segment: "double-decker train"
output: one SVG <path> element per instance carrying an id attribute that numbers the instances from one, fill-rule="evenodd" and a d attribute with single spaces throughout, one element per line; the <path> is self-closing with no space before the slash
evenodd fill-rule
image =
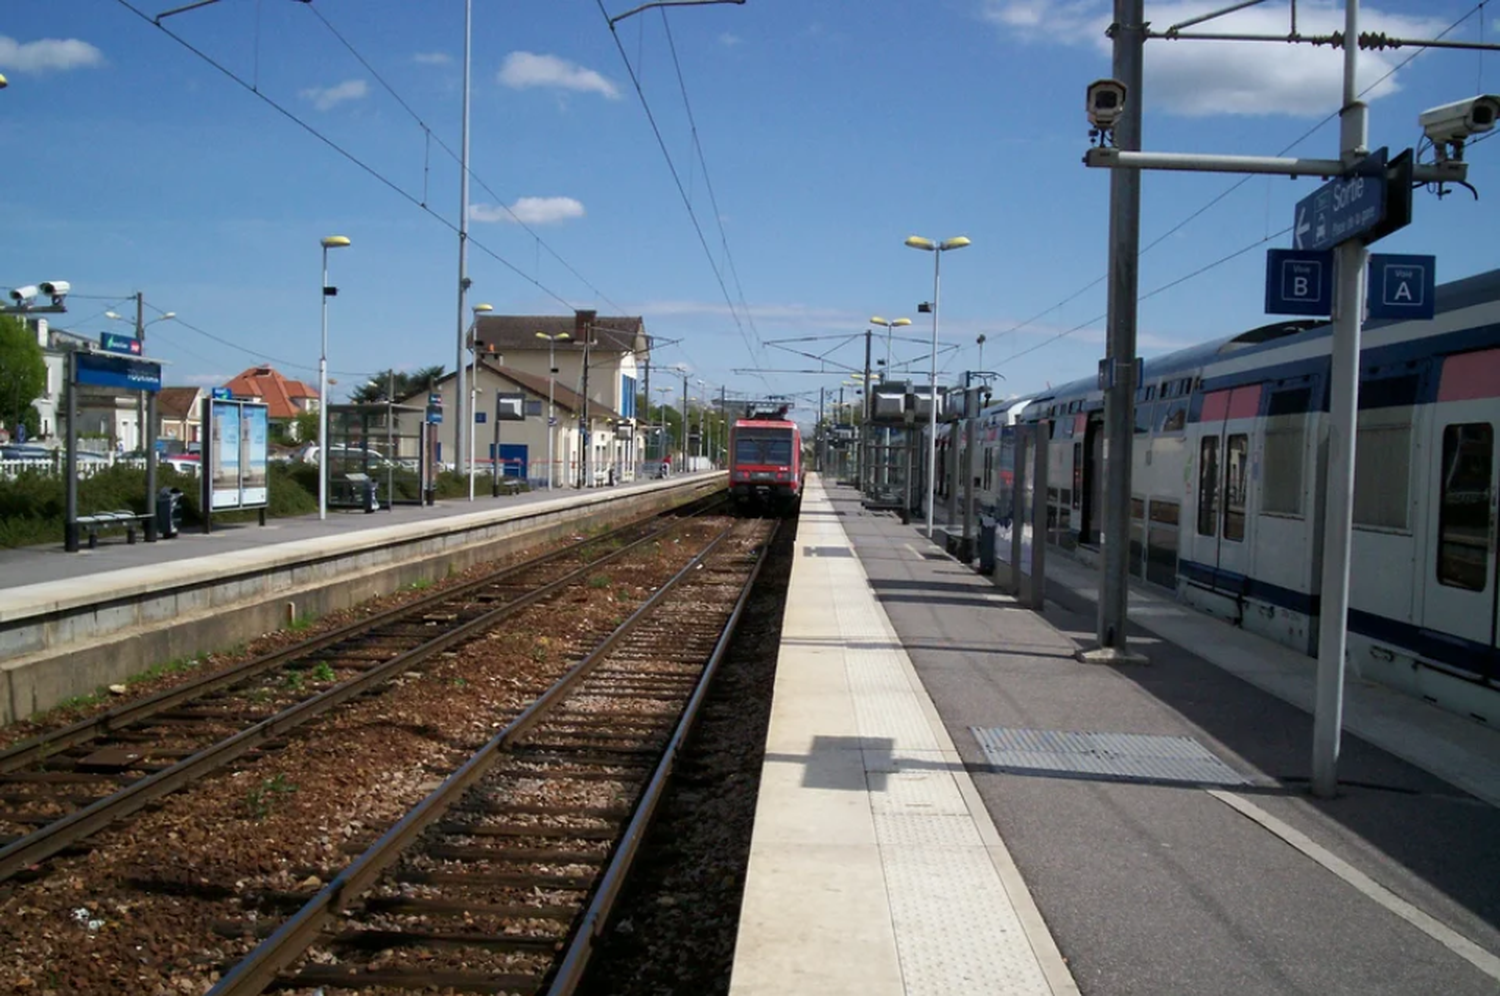
<path id="1" fill-rule="evenodd" d="M 789 419 L 785 407 L 771 412 L 747 412 L 747 417 L 736 420 L 731 427 L 729 437 L 729 491 L 736 504 L 744 509 L 764 509 L 783 514 L 793 511 L 801 500 L 804 473 L 801 432 L 798 425 Z"/>
<path id="2" fill-rule="evenodd" d="M 1497 567 L 1497 496 L 1500 492 L 1500 270 L 1440 286 L 1433 320 L 1372 322 L 1362 332 L 1347 652 L 1350 671 L 1490 723 L 1500 723 L 1500 574 Z M 1168 590 L 1188 604 L 1306 653 L 1316 654 L 1327 459 L 1331 328 L 1326 322 L 1280 322 L 1146 361 L 1136 400 L 1129 563 L 1132 575 Z M 979 416 L 976 501 L 983 515 L 1010 516 L 1014 432 L 1017 424 L 1046 424 L 1049 440 L 1048 541 L 1089 561 L 1100 549 L 1103 499 L 1103 394 L 1092 377 L 989 407 Z M 962 459 L 963 433 L 941 433 L 940 483 L 947 460 Z"/>

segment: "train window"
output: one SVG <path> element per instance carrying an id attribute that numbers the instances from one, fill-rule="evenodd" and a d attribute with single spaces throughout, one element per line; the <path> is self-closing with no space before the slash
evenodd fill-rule
<path id="1" fill-rule="evenodd" d="M 1271 394 L 1269 401 L 1267 415 L 1271 417 L 1306 413 L 1310 409 L 1311 403 L 1311 388 L 1304 387 L 1296 389 L 1276 391 Z"/>
<path id="2" fill-rule="evenodd" d="M 1443 435 L 1437 578 L 1442 585 L 1481 592 L 1488 586 L 1490 536 L 1489 522 L 1490 490 L 1494 444 L 1492 427 L 1486 423 L 1446 425 Z"/>
<path id="3" fill-rule="evenodd" d="M 1181 432 L 1185 428 L 1187 417 L 1187 401 L 1180 399 L 1162 403 L 1157 405 L 1155 414 L 1156 422 L 1156 430 L 1158 434 L 1165 433 Z"/>
<path id="4" fill-rule="evenodd" d="M 1151 404 L 1140 404 L 1135 407 L 1135 431 L 1137 435 L 1150 433 L 1155 413 L 1155 406 Z"/>
<path id="5" fill-rule="evenodd" d="M 1233 541 L 1243 541 L 1245 533 L 1246 491 L 1248 479 L 1248 435 L 1242 433 L 1229 435 L 1226 440 L 1224 456 L 1225 460 L 1223 518 L 1222 538 Z"/>
<path id="6" fill-rule="evenodd" d="M 1197 531 L 1201 536 L 1216 536 L 1219 473 L 1218 458 L 1218 437 L 1204 437 L 1201 441 L 1199 467 L 1199 495 L 1197 521 Z"/>
<path id="7" fill-rule="evenodd" d="M 1261 502 L 1261 513 L 1301 517 L 1302 513 L 1303 479 L 1306 415 L 1278 415 L 1268 419 L 1265 437 Z"/>
<path id="8" fill-rule="evenodd" d="M 1352 519 L 1353 525 L 1406 531 L 1409 527 L 1409 485 L 1411 450 L 1410 409 L 1370 409 L 1359 412 L 1356 441 L 1356 464 Z"/>

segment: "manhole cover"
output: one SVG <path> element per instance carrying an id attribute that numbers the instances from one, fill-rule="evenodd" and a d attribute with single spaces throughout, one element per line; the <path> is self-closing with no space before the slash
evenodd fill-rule
<path id="1" fill-rule="evenodd" d="M 995 768 L 1008 771 L 1083 777 L 1202 784 L 1250 785 L 1251 780 L 1233 770 L 1190 737 L 1072 731 L 970 727 L 988 762 Z"/>

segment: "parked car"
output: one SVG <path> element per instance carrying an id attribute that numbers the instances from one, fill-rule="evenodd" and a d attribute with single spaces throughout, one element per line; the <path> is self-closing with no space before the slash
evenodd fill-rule
<path id="1" fill-rule="evenodd" d="M 51 464 L 54 459 L 52 450 L 36 444 L 7 444 L 0 447 L 0 460 L 43 463 Z"/>

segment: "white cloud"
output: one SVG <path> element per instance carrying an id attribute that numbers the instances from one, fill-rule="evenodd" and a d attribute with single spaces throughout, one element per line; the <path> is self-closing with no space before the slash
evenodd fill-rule
<path id="1" fill-rule="evenodd" d="M 419 64 L 434 65 L 447 65 L 452 63 L 452 58 L 449 54 L 442 52 L 428 52 L 426 53 L 417 53 L 413 55 L 413 61 Z"/>
<path id="2" fill-rule="evenodd" d="M 105 60 L 101 51 L 89 43 L 75 39 L 44 39 L 32 42 L 22 43 L 0 34 L 0 69 L 21 73 L 29 72 L 64 71 L 79 68 L 103 66 Z"/>
<path id="3" fill-rule="evenodd" d="M 539 225 L 555 223 L 585 216 L 585 209 L 582 203 L 571 197 L 521 197 L 507 209 L 494 205 L 483 203 L 470 205 L 470 219 L 477 222 L 506 222 Z"/>
<path id="4" fill-rule="evenodd" d="M 537 87 L 551 87 L 580 92 L 596 92 L 612 100 L 620 98 L 619 90 L 614 84 L 598 73 L 552 55 L 542 55 L 521 51 L 509 53 L 497 77 L 499 82 L 513 89 L 523 89 Z"/>
<path id="5" fill-rule="evenodd" d="M 235 375 L 229 374 L 194 374 L 176 378 L 188 385 L 195 386 L 220 386 L 225 384 Z"/>
<path id="6" fill-rule="evenodd" d="M 1341 100 L 1343 50 L 1303 43 L 1233 42 L 1152 39 L 1146 44 L 1145 93 L 1151 108 L 1190 117 L 1229 114 L 1248 116 L 1274 115 L 1315 116 L 1336 110 Z M 1110 0 L 983 0 L 980 16 L 1017 40 L 1033 43 L 1090 44 L 1107 55 L 1113 43 L 1103 35 L 1113 16 Z M 1253 7 L 1186 29 L 1190 32 L 1285 35 L 1291 26 L 1287 6 Z M 1406 37 L 1431 37 L 1447 26 L 1437 19 L 1391 14 L 1366 6 L 1361 8 L 1361 29 Z M 1343 30 L 1343 2 L 1304 0 L 1298 7 L 1298 30 L 1304 37 Z M 1224 6 L 1221 0 L 1181 0 L 1154 4 L 1149 11 L 1152 24 L 1157 30 Z M 1359 86 L 1362 90 L 1390 71 L 1403 55 L 1383 52 L 1362 52 Z M 1365 99 L 1374 100 L 1399 90 L 1398 76 L 1378 83 Z"/>
<path id="7" fill-rule="evenodd" d="M 719 42 L 726 47 L 733 47 L 741 44 L 742 39 L 732 33 L 724 32 L 719 37 Z"/>
<path id="8" fill-rule="evenodd" d="M 341 103 L 351 100 L 362 99 L 368 95 L 368 86 L 365 80 L 356 79 L 343 82 L 331 87 L 322 88 L 318 87 L 303 89 L 299 95 L 305 99 L 311 100 L 318 111 L 327 111 Z"/>

